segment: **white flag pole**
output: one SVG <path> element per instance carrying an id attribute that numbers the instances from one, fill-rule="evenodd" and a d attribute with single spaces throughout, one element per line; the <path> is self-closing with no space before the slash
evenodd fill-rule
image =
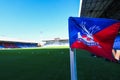
<path id="1" fill-rule="evenodd" d="M 71 80 L 77 80 L 77 73 L 76 60 L 76 49 L 73 49 L 73 51 L 70 47 L 70 60 L 71 72 Z"/>
<path id="2" fill-rule="evenodd" d="M 70 63 L 71 75 L 71 80 L 77 80 L 77 72 L 76 59 L 76 49 L 73 49 L 73 51 L 70 47 Z M 79 9 L 78 17 L 80 17 L 81 13 L 82 4 L 82 0 L 80 0 Z"/>
<path id="3" fill-rule="evenodd" d="M 79 6 L 79 10 L 78 17 L 82 16 L 81 15 L 82 3 L 83 0 L 80 0 Z"/>

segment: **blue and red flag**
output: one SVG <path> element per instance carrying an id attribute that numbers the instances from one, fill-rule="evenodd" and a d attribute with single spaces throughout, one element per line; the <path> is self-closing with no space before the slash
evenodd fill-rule
<path id="1" fill-rule="evenodd" d="M 116 60 L 113 57 L 112 53 L 113 43 L 116 36 L 117 35 L 120 28 L 120 21 L 116 20 L 101 18 L 86 18 L 74 17 L 70 17 L 69 20 L 69 37 L 70 47 L 72 48 L 83 49 L 89 51 L 94 54 L 98 56 L 100 56 L 110 60 L 112 61 Z"/>

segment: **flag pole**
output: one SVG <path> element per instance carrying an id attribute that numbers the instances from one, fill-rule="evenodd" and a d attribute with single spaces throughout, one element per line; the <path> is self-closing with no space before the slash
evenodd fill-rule
<path id="1" fill-rule="evenodd" d="M 77 80 L 77 73 L 76 60 L 76 49 L 71 49 L 70 47 L 70 60 L 71 72 L 71 80 Z"/>
<path id="2" fill-rule="evenodd" d="M 81 15 L 82 3 L 83 0 L 80 0 L 79 6 L 79 10 L 78 17 L 82 16 Z"/>
<path id="3" fill-rule="evenodd" d="M 71 49 L 70 47 L 70 63 L 71 75 L 71 80 L 77 80 L 77 71 L 76 58 L 76 49 Z M 82 2 L 82 0 L 80 0 L 79 6 L 79 10 L 78 17 L 82 16 L 81 15 Z"/>
<path id="4" fill-rule="evenodd" d="M 72 50 L 71 46 L 69 46 L 70 48 L 70 66 L 71 76 L 71 80 L 77 80 L 77 72 L 76 59 L 76 49 L 75 48 L 73 49 Z M 69 43 L 70 43 L 70 42 L 69 41 Z"/>

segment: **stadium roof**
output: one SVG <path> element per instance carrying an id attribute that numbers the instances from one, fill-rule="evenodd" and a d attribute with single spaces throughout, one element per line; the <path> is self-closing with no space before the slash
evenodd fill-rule
<path id="1" fill-rule="evenodd" d="M 43 42 L 54 41 L 68 41 L 68 39 L 64 39 L 56 38 L 55 39 L 43 40 Z"/>
<path id="2" fill-rule="evenodd" d="M 81 16 L 82 17 L 89 17 L 104 18 L 108 18 L 120 20 L 120 0 L 82 0 Z"/>

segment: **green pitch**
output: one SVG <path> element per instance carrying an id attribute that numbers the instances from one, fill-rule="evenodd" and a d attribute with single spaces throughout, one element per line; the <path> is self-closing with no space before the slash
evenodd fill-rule
<path id="1" fill-rule="evenodd" d="M 0 80 L 70 80 L 70 70 L 69 49 L 66 47 L 58 48 L 60 47 L 55 48 L 51 47 L 52 48 L 45 48 L 27 49 L 14 49 L 0 50 Z M 77 50 L 77 62 L 78 76 L 78 80 L 119 80 L 120 74 L 120 64 L 115 63 L 107 61 L 103 60 L 105 59 L 99 58 L 91 57 L 89 53 L 85 51 L 81 50 Z"/>

